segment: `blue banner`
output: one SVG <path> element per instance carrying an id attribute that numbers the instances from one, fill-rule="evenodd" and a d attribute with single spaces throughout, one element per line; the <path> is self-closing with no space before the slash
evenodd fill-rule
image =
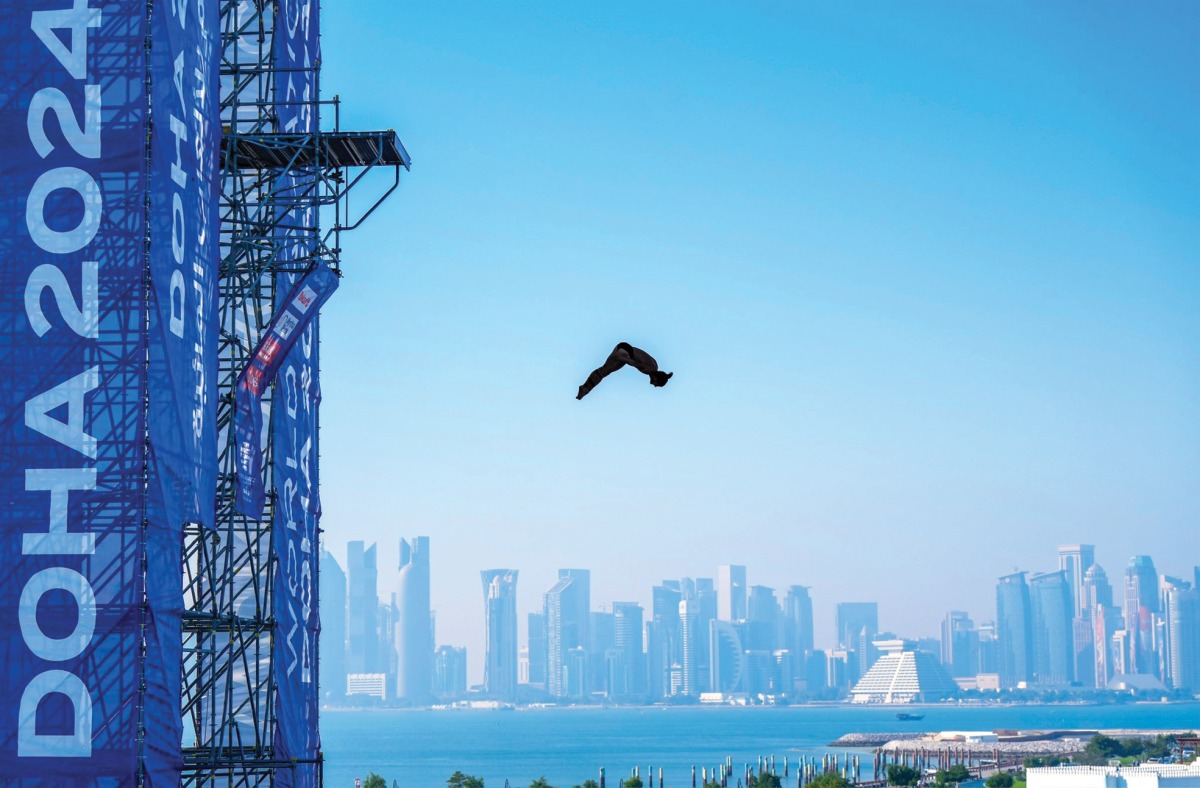
<path id="1" fill-rule="evenodd" d="M 219 120 L 217 76 L 220 33 L 217 0 L 155 3 L 151 19 L 150 98 L 154 113 L 149 162 L 149 309 L 148 428 L 150 440 L 146 581 L 148 624 L 146 632 L 144 761 L 147 785 L 178 786 L 181 766 L 181 677 L 182 558 L 185 521 L 215 527 L 216 461 L 217 304 Z"/>
<path id="2" fill-rule="evenodd" d="M 317 580 L 318 525 L 320 513 L 318 459 L 318 411 L 320 396 L 318 355 L 319 317 L 314 314 L 300 342 L 286 355 L 272 408 L 273 476 L 278 497 L 271 531 L 276 561 L 274 614 L 278 627 L 272 654 L 277 690 L 275 744 L 277 758 L 294 761 L 294 765 L 275 770 L 276 786 L 318 786 L 320 739 L 318 725 L 317 643 L 319 631 Z M 273 59 L 277 72 L 275 101 L 280 131 L 292 133 L 318 132 L 319 4 L 316 0 L 286 0 L 278 4 L 274 27 Z M 282 269 L 303 270 L 317 251 L 317 211 L 313 201 L 317 172 L 296 169 L 279 175 L 276 184 L 277 210 L 286 238 L 276 254 Z M 294 275 L 280 272 L 276 292 L 285 291 Z M 288 306 L 277 302 L 277 310 Z"/>
<path id="3" fill-rule="evenodd" d="M 0 258 L 0 416 L 0 696 L 0 785 L 135 785 L 138 768 L 140 654 L 144 591 L 141 560 L 145 552 L 145 267 L 146 121 L 146 0 L 5 0 L 0 21 Z"/>
<path id="4" fill-rule="evenodd" d="M 320 307 L 338 287 L 338 277 L 325 263 L 321 263 L 291 287 L 275 306 L 275 315 L 238 380 L 235 397 L 234 432 L 237 444 L 238 476 L 236 505 L 239 512 L 255 519 L 261 518 L 265 501 L 265 491 L 262 470 L 261 434 L 262 430 L 262 396 L 275 379 L 293 347 L 316 320 Z M 286 285 L 285 274 L 278 274 L 280 285 Z M 281 485 L 276 478 L 276 488 Z"/>

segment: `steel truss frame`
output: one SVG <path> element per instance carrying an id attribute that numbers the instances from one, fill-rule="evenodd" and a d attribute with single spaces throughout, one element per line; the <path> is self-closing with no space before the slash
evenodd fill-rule
<path id="1" fill-rule="evenodd" d="M 319 100 L 319 61 L 311 67 L 313 115 L 320 130 L 320 109 L 333 107 L 333 129 L 311 133 L 283 133 L 275 99 L 277 70 L 272 59 L 272 29 L 278 9 L 276 0 L 220 0 L 222 51 L 220 66 L 222 142 L 220 213 L 218 432 L 218 481 L 215 531 L 189 525 L 184 536 L 184 653 L 182 707 L 185 733 L 183 784 L 189 786 L 241 786 L 273 784 L 279 770 L 294 765 L 276 760 L 274 742 L 276 690 L 270 649 L 277 632 L 274 609 L 276 559 L 270 536 L 276 498 L 271 477 L 271 435 L 266 442 L 264 461 L 268 498 L 262 519 L 253 519 L 235 512 L 236 448 L 231 429 L 236 382 L 272 315 L 278 274 L 303 272 L 320 259 L 340 273 L 340 234 L 357 226 L 398 186 L 401 167 L 408 168 L 409 158 L 393 132 L 341 132 L 338 98 L 325 103 Z M 370 171 L 391 170 L 391 185 L 359 216 L 350 216 L 349 193 Z M 280 255 L 285 243 L 295 244 L 297 236 L 307 239 L 310 256 Z M 295 216 L 315 216 L 316 226 L 296 227 Z M 321 755 L 317 754 L 317 777 L 320 782 Z M 331 222 L 322 233 L 321 220 Z"/>

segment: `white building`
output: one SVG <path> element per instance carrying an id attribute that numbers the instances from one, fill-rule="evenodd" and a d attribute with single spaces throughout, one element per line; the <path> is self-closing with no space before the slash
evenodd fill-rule
<path id="1" fill-rule="evenodd" d="M 1066 766 L 1039 768 L 1028 768 L 1027 773 L 1027 788 L 1200 788 L 1200 761 L 1189 765 L 1165 764 L 1147 764 L 1134 767 L 1124 766 Z"/>
<path id="2" fill-rule="evenodd" d="M 374 697 L 383 700 L 387 700 L 387 676 L 383 673 L 353 673 L 347 675 L 347 696 L 353 696 L 360 695 Z"/>
<path id="3" fill-rule="evenodd" d="M 884 653 L 854 687 L 852 691 L 852 703 L 883 703 L 887 704 L 935 701 L 957 692 L 957 686 L 934 655 L 916 649 L 916 644 L 911 641 L 898 639 L 876 641 L 872 644 Z"/>

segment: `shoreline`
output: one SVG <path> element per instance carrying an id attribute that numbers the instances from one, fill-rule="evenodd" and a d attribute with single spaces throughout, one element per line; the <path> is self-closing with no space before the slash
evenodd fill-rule
<path id="1" fill-rule="evenodd" d="M 985 754 L 995 752 L 1013 755 L 1034 755 L 1065 754 L 1080 751 L 1094 735 L 1104 735 L 1113 738 L 1137 738 L 1152 739 L 1162 735 L 1184 735 L 1195 731 L 1177 728 L 1163 729 L 1126 728 L 1088 729 L 1023 730 L 1007 735 L 1002 735 L 995 741 L 969 741 L 964 738 L 938 738 L 952 732 L 934 731 L 890 733 L 848 733 L 831 742 L 826 746 L 853 749 L 874 748 L 892 752 L 910 753 L 920 751 L 934 752 L 948 750 Z"/>
<path id="2" fill-rule="evenodd" d="M 478 705 L 387 706 L 381 705 L 359 706 L 320 706 L 320 712 L 402 712 L 519 711 L 601 710 L 623 711 L 636 710 L 709 709 L 719 710 L 728 709 L 861 709 L 897 710 L 916 709 L 926 710 L 1019 708 L 1107 708 L 1129 706 L 1149 706 L 1160 707 L 1200 705 L 1200 698 L 1191 700 L 1108 702 L 1084 701 L 1032 701 L 1010 702 L 995 701 L 985 702 L 902 704 L 857 704 L 846 701 L 822 701 L 809 703 L 736 705 L 732 704 L 550 704 L 546 703 L 490 705 L 490 701 L 477 701 Z"/>

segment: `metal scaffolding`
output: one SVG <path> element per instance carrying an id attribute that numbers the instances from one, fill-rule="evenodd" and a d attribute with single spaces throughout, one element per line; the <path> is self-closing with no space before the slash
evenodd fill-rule
<path id="1" fill-rule="evenodd" d="M 306 67 L 303 78 L 313 87 L 307 99 L 289 99 L 287 113 L 277 91 L 285 75 L 273 55 L 273 33 L 284 3 L 277 0 L 221 0 L 221 192 L 219 206 L 221 258 L 219 276 L 218 480 L 215 531 L 189 525 L 184 548 L 184 653 L 182 709 L 185 732 L 183 784 L 234 786 L 274 784 L 279 770 L 295 768 L 296 761 L 279 759 L 274 742 L 276 685 L 270 650 L 278 629 L 273 612 L 276 559 L 269 534 L 277 501 L 271 478 L 273 435 L 266 439 L 264 461 L 268 494 L 262 520 L 235 512 L 236 446 L 231 428 L 237 380 L 271 319 L 277 290 L 286 291 L 283 274 L 302 274 L 320 260 L 340 273 L 341 233 L 356 227 L 395 189 L 410 160 L 394 131 L 345 132 L 340 129 L 339 100 L 319 100 L 319 57 Z M 365 200 L 366 209 L 352 216 L 348 195 L 369 173 L 382 171 L 391 175 L 378 198 Z M 297 130 L 283 120 L 300 103 L 314 118 L 311 131 Z M 332 109 L 331 129 L 321 130 L 322 110 Z M 312 764 L 320 781 L 320 755 Z M 316 17 L 316 0 L 300 0 L 311 7 Z M 268 390 L 263 402 L 268 408 L 273 394 Z"/>

